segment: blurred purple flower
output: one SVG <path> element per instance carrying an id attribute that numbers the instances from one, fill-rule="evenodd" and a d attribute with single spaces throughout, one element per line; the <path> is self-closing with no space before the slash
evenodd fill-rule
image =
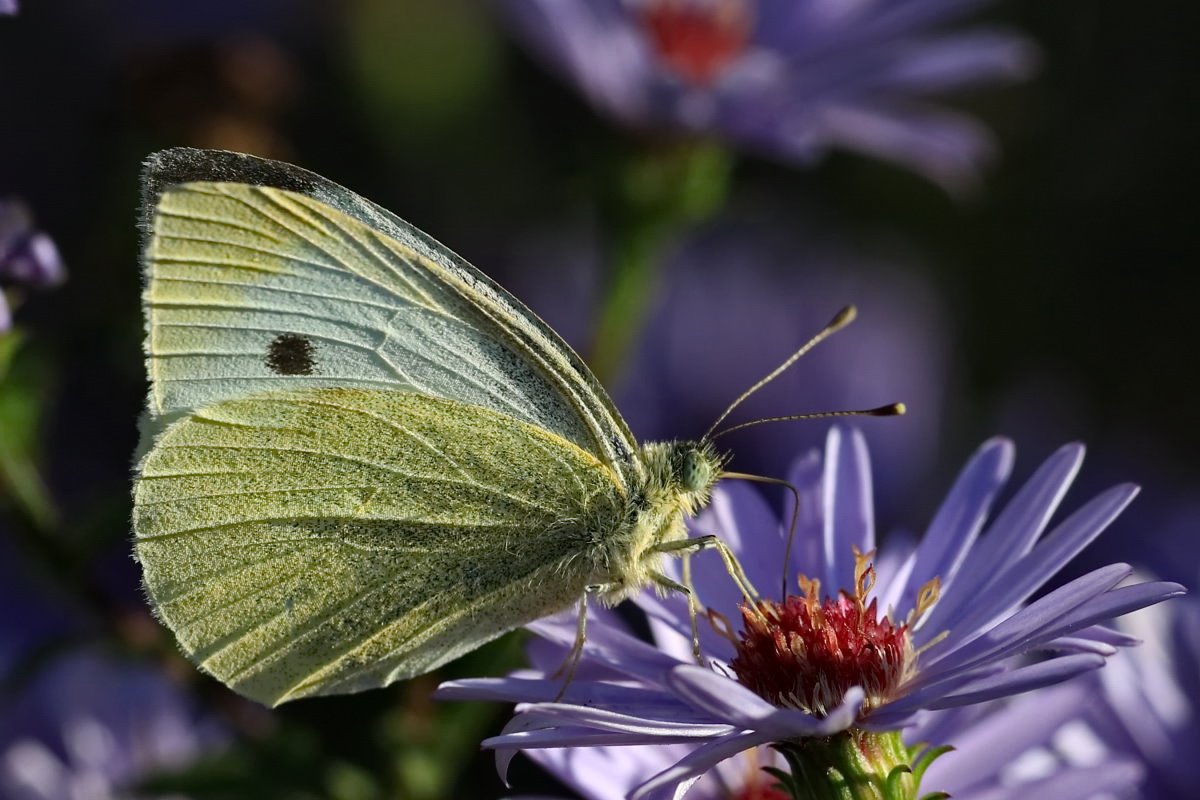
<path id="1" fill-rule="evenodd" d="M 17 0 L 0 0 L 0 15 L 15 15 L 18 11 Z"/>
<path id="2" fill-rule="evenodd" d="M 905 741 L 949 744 L 955 749 L 932 762 L 921 784 L 929 790 L 945 791 L 958 800 L 1095 800 L 1131 794 L 1144 774 L 1137 760 L 1107 749 L 1084 720 L 1089 706 L 1097 701 L 1096 685 L 1086 681 L 1072 681 L 1009 700 L 931 713 L 905 732 Z"/>
<path id="3" fill-rule="evenodd" d="M 202 754 L 221 745 L 227 735 L 211 721 L 198 716 L 169 682 L 148 669 L 116 663 L 93 654 L 81 654 L 57 661 L 4 709 L 0 732 L 0 795 L 11 800 L 60 800 L 65 797 L 104 800 L 132 797 L 136 782 L 156 772 L 179 769 Z"/>
<path id="4" fill-rule="evenodd" d="M 522 704 L 503 734 L 484 743 L 501 751 L 501 769 L 518 749 L 613 745 L 690 744 L 694 750 L 638 787 L 633 797 L 666 796 L 735 754 L 768 743 L 829 735 L 848 730 L 895 731 L 921 721 L 927 712 L 985 702 L 1053 684 L 1095 668 L 1132 639 L 1097 626 L 1102 622 L 1183 592 L 1176 583 L 1147 583 L 1113 589 L 1131 570 L 1120 564 L 1098 569 L 1029 603 L 1030 597 L 1108 525 L 1137 491 L 1125 484 L 1098 495 L 1042 536 L 1081 464 L 1083 447 L 1068 445 L 1048 459 L 980 536 L 992 505 L 1012 469 L 1013 449 L 1007 440 L 990 440 L 971 458 L 919 543 L 896 537 L 876 554 L 870 470 L 863 436 L 836 426 L 829 434 L 824 460 L 815 452 L 796 463 L 789 480 L 800 490 L 800 515 L 792 561 L 780 570 L 785 527 L 757 493 L 741 484 L 721 484 L 708 511 L 694 524 L 698 533 L 717 535 L 738 555 L 752 584 L 773 589 L 784 575 L 803 574 L 804 597 L 739 607 L 742 597 L 715 559 L 696 559 L 692 578 L 699 599 L 716 621 L 746 618 L 739 640 L 716 624 L 699 630 L 701 649 L 716 669 L 694 665 L 686 599 L 644 593 L 635 600 L 645 610 L 660 651 L 629 635 L 606 614 L 589 626 L 583 667 L 558 700 L 563 684 L 545 673 L 453 682 L 439 690 L 443 697 L 515 701 Z M 569 648 L 575 639 L 575 620 L 560 615 L 528 627 L 558 648 Z M 1030 663 L 1025 656 L 1044 652 L 1046 659 Z"/>
<path id="5" fill-rule="evenodd" d="M 60 284 L 66 275 L 56 247 L 50 237 L 34 228 L 32 216 L 22 202 L 12 199 L 0 199 L 0 288 L 9 287 L 45 288 Z M 0 334 L 11 326 L 10 312 L 2 291 L 0 291 Z"/>
<path id="6" fill-rule="evenodd" d="M 882 518 L 892 520 L 928 478 L 955 388 L 955 340 L 945 307 L 912 258 L 864 254 L 803 227 L 749 210 L 757 221 L 713 223 L 689 235 L 670 255 L 662 274 L 660 294 L 625 368 L 610 388 L 619 409 L 641 441 L 699 437 L 737 395 L 763 377 L 847 304 L 858 306 L 858 321 L 810 353 L 740 408 L 731 422 L 788 414 L 874 407 L 901 400 L 909 409 L 903 417 L 867 421 L 863 430 L 878 464 L 875 498 Z M 513 260 L 523 265 L 503 282 L 576 347 L 584 348 L 601 268 L 587 259 L 599 246 L 578 233 L 534 239 Z M 821 446 L 825 428 L 814 422 L 783 422 L 754 427 L 718 440 L 735 456 L 730 468 L 770 476 L 785 475 L 794 453 Z"/>
<path id="7" fill-rule="evenodd" d="M 163 676 L 144 667 L 122 663 L 78 647 L 78 642 L 96 634 L 94 623 L 40 578 L 42 573 L 16 547 L 9 532 L 0 527 L 0 795 L 7 800 L 103 800 L 130 797 L 129 786 L 152 771 L 180 766 L 226 738 L 216 725 L 191 712 L 182 696 Z"/>
<path id="8" fill-rule="evenodd" d="M 1103 443 L 1089 452 L 1090 469 L 1079 488 L 1089 491 L 1120 477 L 1131 477 L 1146 487 L 1137 504 L 1126 513 L 1071 566 L 1074 572 L 1121 560 L 1162 578 L 1191 586 L 1200 576 L 1196 569 L 1200 562 L 1200 498 L 1197 494 L 1194 464 L 1181 452 L 1178 440 L 1159 435 L 1142 425 L 1124 424 L 1106 429 Z M 1048 449 L 1051 441 L 1061 441 L 1065 433 L 1082 436 L 1098 427 L 1099 408 L 1086 391 L 1063 374 L 1069 371 L 1044 368 L 1026 375 L 998 397 L 992 429 L 1001 430 L 1023 443 L 1023 449 Z"/>
<path id="9" fill-rule="evenodd" d="M 863 431 L 879 461 L 876 501 L 890 518 L 927 475 L 937 450 L 954 373 L 951 327 L 939 296 L 913 266 L 796 236 L 773 234 L 754 226 L 714 226 L 688 239 L 674 254 L 663 278 L 663 296 L 634 350 L 626 374 L 614 389 L 619 408 L 642 441 L 700 436 L 735 397 L 765 375 L 845 306 L 855 304 L 860 314 L 852 326 L 816 348 L 740 408 L 731 422 L 782 415 L 874 407 L 900 401 L 908 407 L 905 416 L 865 422 Z M 821 446 L 825 427 L 815 422 L 796 421 L 760 425 L 718 440 L 734 454 L 732 468 L 772 476 L 785 474 L 793 454 Z"/>
<path id="10" fill-rule="evenodd" d="M 1162 798 L 1193 796 L 1200 785 L 1200 691 L 1200 599 L 1188 597 L 1163 606 L 1145 610 L 1120 621 L 1122 630 L 1143 639 L 1142 647 L 1119 654 L 1098 677 L 1105 701 L 1088 703 L 1091 724 L 1111 750 L 1133 756 L 1145 764 L 1146 779 L 1140 793 L 1129 797 Z"/>
<path id="11" fill-rule="evenodd" d="M 989 26 L 945 33 L 944 26 L 987 4 L 987 0 L 862 0 L 847 4 L 820 0 L 599 0 L 577 3 L 554 0 L 497 0 L 517 33 L 543 60 L 578 86 L 594 105 L 630 127 L 688 134 L 716 134 L 743 145 L 793 162 L 812 163 L 832 147 L 846 148 L 903 164 L 954 190 L 969 186 L 992 147 L 988 133 L 970 117 L 929 104 L 930 96 L 967 87 L 1024 78 L 1037 61 L 1032 45 L 1018 33 Z"/>

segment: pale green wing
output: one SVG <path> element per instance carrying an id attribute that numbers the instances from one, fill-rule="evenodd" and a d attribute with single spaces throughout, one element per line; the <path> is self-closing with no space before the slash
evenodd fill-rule
<path id="1" fill-rule="evenodd" d="M 328 388 L 292 390 L 222 402 L 171 425 L 142 462 L 135 492 L 136 553 L 156 609 L 192 660 L 239 692 L 269 705 L 304 696 L 350 692 L 378 687 L 425 671 L 527 622 L 573 604 L 593 577 L 598 542 L 624 521 L 624 502 L 612 471 L 582 449 L 537 427 L 466 404 L 387 390 Z"/>
<path id="2" fill-rule="evenodd" d="M 157 154 L 147 161 L 145 222 L 147 238 L 145 249 L 148 367 L 151 380 L 147 441 L 169 422 L 204 406 L 258 392 L 300 387 L 341 386 L 403 390 L 475 404 L 543 428 L 598 456 L 629 485 L 642 477 L 634 440 L 603 389 L 567 345 L 518 301 L 477 270 L 420 231 L 344 188 L 290 165 L 231 153 L 177 149 Z"/>

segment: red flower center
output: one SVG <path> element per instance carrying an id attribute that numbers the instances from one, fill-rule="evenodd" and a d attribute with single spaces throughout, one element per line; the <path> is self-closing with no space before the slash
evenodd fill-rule
<path id="1" fill-rule="evenodd" d="M 700 86 L 710 86 L 726 66 L 745 50 L 750 24 L 746 0 L 647 0 L 641 12 L 641 18 L 652 48 L 666 67 L 688 82 Z"/>
<path id="2" fill-rule="evenodd" d="M 879 617 L 875 600 L 865 601 L 876 579 L 870 553 L 864 556 L 856 551 L 856 585 L 853 595 L 843 590 L 836 599 L 818 600 L 819 582 L 799 579 L 805 596 L 788 596 L 782 604 L 768 599 L 741 606 L 744 625 L 731 666 L 739 681 L 772 704 L 799 709 L 823 717 L 841 703 L 847 690 L 857 685 L 867 693 L 863 711 L 874 708 L 891 698 L 916 664 L 907 622 L 896 626 L 887 616 Z M 923 588 L 918 614 L 936 598 L 937 585 Z"/>

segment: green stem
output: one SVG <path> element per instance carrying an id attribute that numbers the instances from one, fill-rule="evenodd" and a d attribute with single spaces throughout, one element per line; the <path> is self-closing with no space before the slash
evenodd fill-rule
<path id="1" fill-rule="evenodd" d="M 906 747 L 899 732 L 871 733 L 856 728 L 835 735 L 775 743 L 774 748 L 782 754 L 791 771 L 771 770 L 782 786 L 795 800 L 918 800 L 921 775 L 930 762 L 949 748 L 927 750 L 922 746 Z M 937 794 L 926 796 L 931 800 Z"/>

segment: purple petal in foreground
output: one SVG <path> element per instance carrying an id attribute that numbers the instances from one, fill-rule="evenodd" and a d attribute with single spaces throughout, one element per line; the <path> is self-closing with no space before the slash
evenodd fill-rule
<path id="1" fill-rule="evenodd" d="M 1011 670 L 967 685 L 959 692 L 925 704 L 927 708 L 939 709 L 983 702 L 1024 692 L 1061 682 L 1104 665 L 1106 659 L 1094 653 L 1066 656 Z"/>

